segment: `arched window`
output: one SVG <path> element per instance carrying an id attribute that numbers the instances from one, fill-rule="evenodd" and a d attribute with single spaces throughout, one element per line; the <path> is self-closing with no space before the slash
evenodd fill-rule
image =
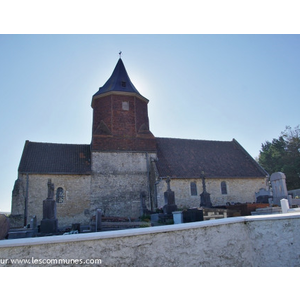
<path id="1" fill-rule="evenodd" d="M 60 188 L 57 188 L 56 195 L 56 202 L 59 203 L 63 203 L 64 201 L 64 191 L 62 187 L 58 187 Z"/>
<path id="2" fill-rule="evenodd" d="M 221 184 L 221 193 L 223 194 L 227 194 L 227 186 L 225 181 L 222 181 Z"/>
<path id="3" fill-rule="evenodd" d="M 190 183 L 191 195 L 193 196 L 197 196 L 197 189 L 196 182 L 192 182 Z"/>

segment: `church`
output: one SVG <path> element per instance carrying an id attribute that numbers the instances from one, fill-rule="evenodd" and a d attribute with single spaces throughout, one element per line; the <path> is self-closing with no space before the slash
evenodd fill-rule
<path id="1" fill-rule="evenodd" d="M 18 177 L 15 182 L 12 194 L 11 221 L 12 227 L 22 227 L 29 223 L 32 217 L 36 216 L 39 224 L 43 216 L 43 201 L 47 196 L 47 183 L 50 178 L 55 188 L 54 193 L 59 227 L 69 226 L 74 223 L 89 225 L 97 209 L 101 209 L 104 215 L 137 218 L 142 214 L 142 205 L 152 212 L 164 206 L 164 193 L 167 188 L 166 178 L 171 177 L 170 187 L 175 193 L 175 199 L 177 207 L 199 207 L 203 180 L 205 176 L 206 188 L 211 198 L 212 206 L 224 205 L 228 202 L 255 202 L 255 193 L 267 185 L 267 174 L 236 140 L 226 141 L 192 140 L 188 139 L 155 137 L 150 130 L 148 114 L 148 99 L 141 95 L 131 81 L 121 58 L 120 57 L 108 81 L 92 96 L 91 105 L 93 112 L 91 144 L 62 144 L 27 141 L 25 143 L 18 170 Z"/>

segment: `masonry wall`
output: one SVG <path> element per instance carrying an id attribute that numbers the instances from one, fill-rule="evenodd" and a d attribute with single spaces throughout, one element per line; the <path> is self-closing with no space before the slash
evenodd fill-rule
<path id="1" fill-rule="evenodd" d="M 238 202 L 242 203 L 251 202 L 251 203 L 256 201 L 255 192 L 258 192 L 260 188 L 266 188 L 266 182 L 265 178 L 249 178 L 244 179 L 205 179 L 207 193 L 210 193 L 212 204 L 215 206 L 224 205 L 228 202 Z M 171 188 L 175 193 L 175 201 L 177 206 L 198 207 L 200 206 L 200 194 L 203 192 L 202 179 L 171 179 Z M 165 180 L 162 180 L 157 186 L 157 197 L 158 207 L 164 207 L 164 192 L 168 189 Z M 195 182 L 197 187 L 197 196 L 191 196 L 191 182 Z M 226 195 L 222 194 L 221 187 L 221 182 L 226 181 L 227 193 Z"/>
<path id="2" fill-rule="evenodd" d="M 94 262 L 90 266 L 96 266 L 119 267 L 123 266 L 144 267 L 148 266 L 153 267 L 258 267 L 300 267 L 300 237 L 298 230 L 300 223 L 300 214 L 280 214 L 278 215 L 240 217 L 183 224 L 116 231 L 60 236 L 11 240 L 0 240 L 0 266 L 51 266 L 69 265 L 65 262 L 59 261 L 59 259 L 71 260 L 77 259 L 75 266 L 86 266 L 85 262 Z M 9 260 L 16 258 L 30 260 L 26 263 L 14 264 Z"/>
<path id="3" fill-rule="evenodd" d="M 142 100 L 134 96 L 115 93 L 102 97 L 96 97 L 93 101 L 93 125 L 92 146 L 92 150 L 99 151 L 156 151 L 155 138 L 149 130 L 149 125 L 147 105 L 147 101 Z M 122 106 L 126 103 L 126 109 Z"/>
<path id="4" fill-rule="evenodd" d="M 59 227 L 67 227 L 72 225 L 72 223 L 80 223 L 83 225 L 88 225 L 90 221 L 89 209 L 90 205 L 90 175 L 40 175 L 30 174 L 28 177 L 28 206 L 27 223 L 29 224 L 31 218 L 35 215 L 39 224 L 43 217 L 43 201 L 48 197 L 48 188 L 47 183 L 50 178 L 54 186 L 54 197 L 56 201 L 56 191 L 60 186 L 63 190 L 63 199 L 61 199 L 59 203 L 56 203 L 58 223 Z M 24 173 L 19 175 L 20 187 L 20 195 L 12 201 L 12 215 L 22 214 L 23 216 L 25 206 L 24 204 L 27 186 L 27 177 Z M 23 217 L 22 220 L 19 224 L 14 224 L 15 227 L 19 226 L 23 227 Z"/>
<path id="5" fill-rule="evenodd" d="M 141 206 L 141 193 L 145 193 L 146 202 L 150 207 L 149 172 L 149 167 L 150 157 L 156 157 L 155 153 L 121 152 L 92 152 L 92 168 L 91 191 L 91 214 L 94 214 L 96 209 L 102 209 L 105 216 L 139 217 Z"/>

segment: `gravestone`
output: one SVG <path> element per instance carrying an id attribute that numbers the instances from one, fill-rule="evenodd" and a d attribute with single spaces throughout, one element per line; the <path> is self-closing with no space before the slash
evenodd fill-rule
<path id="1" fill-rule="evenodd" d="M 58 221 L 56 217 L 56 202 L 54 199 L 54 184 L 52 183 L 50 178 L 48 181 L 48 195 L 47 199 L 43 200 L 43 220 L 42 218 L 40 229 L 42 234 L 56 233 L 58 230 Z"/>
<path id="2" fill-rule="evenodd" d="M 184 211 L 183 212 L 183 223 L 195 222 L 199 221 L 203 221 L 203 210 L 201 209 L 195 208 L 191 208 L 193 209 L 188 209 Z"/>
<path id="3" fill-rule="evenodd" d="M 8 216 L 7 218 L 4 214 L 0 214 L 0 240 L 7 238 L 10 226 Z"/>
<path id="4" fill-rule="evenodd" d="M 95 225 L 96 232 L 99 231 L 103 230 L 102 229 L 102 211 L 101 209 L 97 209 L 96 212 L 96 227 Z"/>
<path id="5" fill-rule="evenodd" d="M 260 192 L 255 193 L 256 199 L 256 203 L 269 203 L 269 198 L 271 198 L 271 196 L 270 191 L 267 190 L 263 188 L 262 188 L 258 191 Z"/>
<path id="6" fill-rule="evenodd" d="M 71 231 L 76 232 L 76 230 L 79 234 L 80 232 L 80 223 L 72 223 L 71 230 Z"/>
<path id="7" fill-rule="evenodd" d="M 35 236 L 38 232 L 37 224 L 37 220 L 36 216 L 33 216 L 31 220 L 30 221 L 30 227 L 32 230 L 32 235 Z"/>
<path id="8" fill-rule="evenodd" d="M 206 187 L 205 180 L 204 172 L 202 172 L 202 179 L 203 191 L 200 195 L 200 207 L 206 207 L 211 208 L 212 206 L 211 200 L 210 198 L 210 194 L 206 191 Z"/>
<path id="9" fill-rule="evenodd" d="M 37 229 L 37 220 L 36 216 L 33 216 L 30 222 L 30 228 L 35 229 Z"/>
<path id="10" fill-rule="evenodd" d="M 271 175 L 270 179 L 272 187 L 273 199 L 273 204 L 276 205 L 280 206 L 281 205 L 280 202 L 281 199 L 289 199 L 286 184 L 286 177 L 284 173 L 280 172 L 276 172 Z M 291 203 L 288 204 L 291 205 Z"/>
<path id="11" fill-rule="evenodd" d="M 167 190 L 164 194 L 165 206 L 164 204 L 163 210 L 164 214 L 171 215 L 172 215 L 172 212 L 177 210 L 177 206 L 175 203 L 175 195 L 174 191 L 171 190 L 170 185 L 170 177 L 167 177 L 166 181 L 167 183 Z"/>

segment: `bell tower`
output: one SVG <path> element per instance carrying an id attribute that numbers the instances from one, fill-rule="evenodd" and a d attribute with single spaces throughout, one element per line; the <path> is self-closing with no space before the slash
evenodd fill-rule
<path id="1" fill-rule="evenodd" d="M 96 209 L 101 209 L 105 216 L 138 217 L 141 213 L 141 205 L 142 201 L 147 204 L 148 208 L 151 208 L 150 185 L 150 162 L 151 158 L 156 158 L 156 139 L 149 129 L 148 108 L 148 104 L 149 100 L 142 96 L 131 82 L 121 58 L 120 57 L 110 78 L 107 81 L 92 98 L 93 118 L 91 150 L 91 166 L 92 170 L 91 183 L 91 206 L 90 211 L 93 216 Z"/>
<path id="2" fill-rule="evenodd" d="M 132 83 L 128 75 L 124 65 L 122 59 L 120 58 L 111 76 L 107 81 L 92 98 L 93 117 L 92 140 L 92 151 L 155 151 L 155 138 L 149 129 L 148 108 L 147 106 L 149 101 L 139 93 Z"/>

